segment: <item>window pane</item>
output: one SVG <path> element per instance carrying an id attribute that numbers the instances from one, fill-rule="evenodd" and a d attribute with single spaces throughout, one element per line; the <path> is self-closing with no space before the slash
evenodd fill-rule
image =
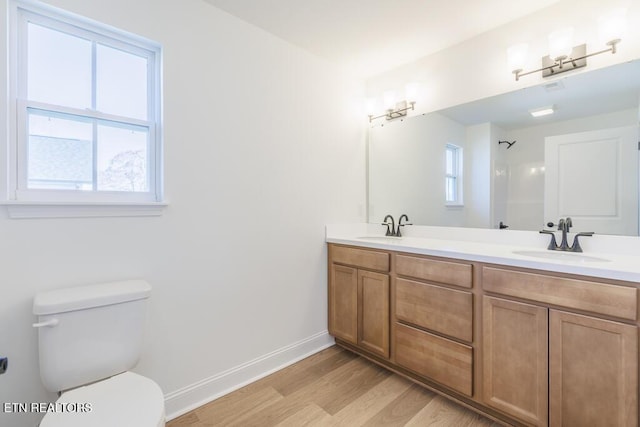
<path id="1" fill-rule="evenodd" d="M 446 168 L 445 173 L 448 175 L 453 175 L 454 173 L 454 157 L 452 149 L 448 146 L 446 149 Z"/>
<path id="2" fill-rule="evenodd" d="M 27 187 L 34 189 L 92 190 L 93 171 L 92 123 L 76 119 L 72 116 L 49 114 L 43 112 L 29 111 L 28 168 Z"/>
<path id="3" fill-rule="evenodd" d="M 146 120 L 147 116 L 147 59 L 133 54 L 98 44 L 97 49 L 97 110 L 106 113 Z"/>
<path id="4" fill-rule="evenodd" d="M 446 177 L 445 180 L 445 185 L 446 199 L 444 199 L 448 202 L 454 202 L 457 200 L 456 187 L 456 178 L 452 177 Z"/>
<path id="5" fill-rule="evenodd" d="M 91 108 L 91 63 L 92 49 L 90 41 L 37 25 L 29 22 L 28 27 L 28 59 L 27 83 L 29 100 L 76 108 Z"/>
<path id="6" fill-rule="evenodd" d="M 98 185 L 98 191 L 119 191 L 142 192 L 149 191 L 148 174 L 148 130 L 145 128 L 121 125 L 114 123 L 101 122 L 98 126 L 98 147 L 97 151 Z"/>

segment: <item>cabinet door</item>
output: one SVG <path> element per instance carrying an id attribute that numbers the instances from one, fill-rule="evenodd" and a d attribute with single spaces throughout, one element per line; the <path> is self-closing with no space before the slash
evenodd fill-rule
<path id="1" fill-rule="evenodd" d="M 483 300 L 483 399 L 486 404 L 532 425 L 547 426 L 548 408 L 547 400 L 548 392 L 548 315 L 547 308 L 485 296 Z"/>
<path id="2" fill-rule="evenodd" d="M 358 303 L 358 269 L 332 264 L 331 268 L 329 284 L 329 333 L 335 337 L 349 342 L 355 344 L 357 343 Z"/>
<path id="3" fill-rule="evenodd" d="M 559 311 L 550 310 L 550 425 L 567 427 L 576 426 L 638 426 L 638 327 Z"/>
<path id="4" fill-rule="evenodd" d="M 358 272 L 358 312 L 359 316 L 358 345 L 372 352 L 387 358 L 389 357 L 389 275 L 360 270 Z"/>

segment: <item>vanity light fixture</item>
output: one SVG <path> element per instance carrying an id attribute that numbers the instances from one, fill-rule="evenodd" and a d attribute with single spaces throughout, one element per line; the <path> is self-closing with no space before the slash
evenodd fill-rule
<path id="1" fill-rule="evenodd" d="M 549 36 L 549 55 L 542 57 L 542 67 L 531 71 L 523 72 L 528 46 L 523 43 L 512 46 L 507 49 L 508 62 L 517 82 L 521 76 L 542 72 L 543 77 L 547 77 L 586 66 L 588 57 L 610 52 L 615 55 L 617 48 L 617 44 L 621 42 L 621 35 L 625 28 L 626 20 L 625 21 L 626 9 L 617 9 L 599 19 L 599 25 L 600 37 L 609 48 L 587 54 L 586 43 L 573 47 L 573 28 L 566 28 L 552 32 Z"/>
<path id="2" fill-rule="evenodd" d="M 396 101 L 396 91 L 386 91 L 383 95 L 383 101 L 385 112 L 384 114 L 376 115 L 373 114 L 375 106 L 375 100 L 371 99 L 367 100 L 367 111 L 369 122 L 371 122 L 376 119 L 384 117 L 388 120 L 390 120 L 406 116 L 409 110 L 415 110 L 416 99 L 418 92 L 418 88 L 417 84 L 408 84 L 405 89 L 405 99 L 400 101 Z"/>
<path id="3" fill-rule="evenodd" d="M 415 101 L 408 102 L 404 99 L 403 101 L 397 102 L 394 107 L 387 109 L 385 113 L 377 116 L 369 115 L 369 122 L 379 118 L 386 117 L 387 120 L 391 120 L 397 118 L 402 117 L 407 115 L 407 111 L 415 109 Z"/>

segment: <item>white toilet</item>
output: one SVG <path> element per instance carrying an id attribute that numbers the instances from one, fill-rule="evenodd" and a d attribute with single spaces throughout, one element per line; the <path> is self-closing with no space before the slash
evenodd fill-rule
<path id="1" fill-rule="evenodd" d="M 39 427 L 165 427 L 164 397 L 160 387 L 150 379 L 128 371 L 135 366 L 140 356 L 145 318 L 145 309 L 152 287 L 144 280 L 125 281 L 61 289 L 37 294 L 34 300 L 33 313 L 38 316 L 38 322 L 33 326 L 39 329 L 39 357 L 41 378 L 46 390 L 63 392 L 51 410 L 47 412 Z"/>

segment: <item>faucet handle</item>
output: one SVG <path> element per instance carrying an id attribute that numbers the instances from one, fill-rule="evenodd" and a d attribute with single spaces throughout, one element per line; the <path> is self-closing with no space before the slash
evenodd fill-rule
<path id="1" fill-rule="evenodd" d="M 583 252 L 583 251 L 579 243 L 578 237 L 582 236 L 589 237 L 594 235 L 594 232 L 580 232 L 575 235 L 573 243 L 570 249 L 570 251 L 575 252 Z"/>
<path id="2" fill-rule="evenodd" d="M 391 224 L 387 223 L 388 222 L 384 222 L 382 223 L 381 224 L 381 225 L 385 225 L 387 228 L 385 236 L 386 234 L 386 236 L 390 236 L 391 234 L 390 228 L 389 228 Z"/>
<path id="3" fill-rule="evenodd" d="M 413 225 L 413 223 L 408 223 L 400 224 L 399 222 L 397 229 L 396 236 L 398 237 L 402 237 L 401 230 L 400 232 L 400 227 L 407 225 Z"/>
<path id="4" fill-rule="evenodd" d="M 555 234 L 553 231 L 545 230 L 540 230 L 539 233 L 542 234 L 549 234 L 551 235 L 551 239 L 547 249 L 550 250 L 557 250 L 558 246 L 557 245 Z"/>

